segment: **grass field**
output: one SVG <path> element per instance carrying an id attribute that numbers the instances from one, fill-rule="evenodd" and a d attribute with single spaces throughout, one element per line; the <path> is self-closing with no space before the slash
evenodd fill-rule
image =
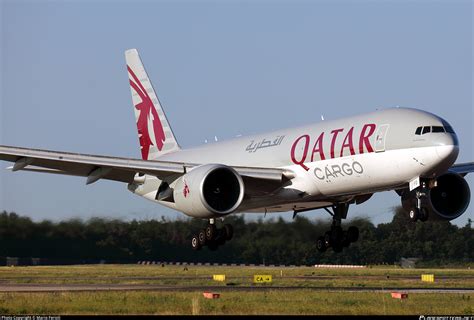
<path id="1" fill-rule="evenodd" d="M 127 284 L 159 284 L 177 286 L 225 286 L 230 282 L 235 286 L 252 286 L 253 274 L 271 274 L 274 282 L 266 286 L 297 286 L 302 288 L 297 290 L 273 289 L 265 291 L 222 291 L 219 299 L 210 300 L 203 298 L 202 291 L 126 291 L 17 293 L 0 293 L 0 314 L 204 314 L 343 314 L 347 315 L 380 314 L 411 314 L 474 315 L 474 297 L 467 294 L 445 293 L 410 293 L 408 299 L 401 300 L 391 298 L 390 291 L 378 292 L 316 291 L 304 288 L 310 286 L 333 288 L 342 287 L 374 287 L 382 289 L 388 287 L 419 288 L 474 288 L 474 270 L 466 269 L 415 269 L 385 268 L 343 269 L 318 269 L 310 267 L 297 267 L 293 268 L 193 266 L 127 265 L 87 265 L 89 266 L 33 267 L 0 267 L 0 285 L 20 283 L 28 284 L 74 284 L 114 283 Z M 420 282 L 420 274 L 435 274 L 435 283 Z M 226 274 L 226 282 L 217 282 L 212 280 L 212 274 Z"/>
<path id="2" fill-rule="evenodd" d="M 0 314 L 167 314 L 171 315 L 200 314 L 236 315 L 247 314 L 296 314 L 300 315 L 317 314 L 370 315 L 417 314 L 472 315 L 474 312 L 473 301 L 456 294 L 411 294 L 408 299 L 402 301 L 391 298 L 389 293 L 355 293 L 333 292 L 316 292 L 303 289 L 289 293 L 283 290 L 276 291 L 244 293 L 238 292 L 227 292 L 218 299 L 213 300 L 205 299 L 199 292 L 101 292 L 61 293 L 16 293 L 0 294 Z"/>

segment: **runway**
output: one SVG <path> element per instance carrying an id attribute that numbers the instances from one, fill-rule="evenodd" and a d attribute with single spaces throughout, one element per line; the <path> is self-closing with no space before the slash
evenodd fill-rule
<path id="1" fill-rule="evenodd" d="M 449 293 L 470 294 L 474 294 L 474 288 L 439 288 L 389 287 L 385 288 L 377 287 L 337 287 L 315 286 L 275 286 L 271 285 L 263 286 L 258 285 L 252 286 L 173 286 L 146 284 L 135 285 L 131 284 L 2 284 L 0 287 L 0 293 L 17 292 L 33 293 L 34 292 L 83 292 L 106 291 L 160 291 L 164 292 L 183 291 L 195 291 L 199 292 L 210 291 L 215 292 L 238 291 L 257 291 L 280 290 L 306 290 L 332 292 L 389 292 L 398 291 L 410 293 L 433 293 L 444 294 Z"/>
<path id="2" fill-rule="evenodd" d="M 168 280 L 193 280 L 197 279 L 206 280 L 212 280 L 212 276 L 204 275 L 194 275 L 192 276 L 131 276 L 109 277 L 100 277 L 100 281 L 145 281 Z M 420 275 L 357 275 L 357 280 L 416 280 L 420 279 Z M 332 280 L 346 278 L 350 276 L 312 275 L 305 275 L 303 276 L 279 276 L 278 279 L 289 279 L 310 281 L 327 280 Z M 19 280 L 23 281 L 28 280 L 43 280 L 52 279 L 51 277 L 43 276 L 14 276 L 16 277 L 0 278 L 0 284 L 14 280 Z M 436 279 L 440 281 L 451 280 L 474 280 L 474 276 L 445 276 L 437 276 Z M 98 277 L 54 277 L 55 281 L 61 280 L 88 281 L 96 281 Z M 225 278 L 236 280 L 248 279 L 248 276 L 228 276 Z"/>

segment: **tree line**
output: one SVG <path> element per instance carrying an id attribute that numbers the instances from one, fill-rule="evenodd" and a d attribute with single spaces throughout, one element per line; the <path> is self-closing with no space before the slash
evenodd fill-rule
<path id="1" fill-rule="evenodd" d="M 193 234 L 205 226 L 205 222 L 197 219 L 169 220 L 162 217 L 160 220 L 128 221 L 100 218 L 95 218 L 84 221 L 78 219 L 56 222 L 45 220 L 36 223 L 28 217 L 4 211 L 0 214 L 0 257 L 35 257 L 43 259 L 85 261 L 101 260 L 134 263 L 141 260 L 187 262 L 238 263 L 302 265 L 325 264 L 397 264 L 402 257 L 419 257 L 424 265 L 465 265 L 474 263 L 474 233 L 470 219 L 464 227 L 459 227 L 447 221 L 410 222 L 402 208 L 396 208 L 392 222 L 375 225 L 367 219 L 361 218 L 345 221 L 344 226 L 355 225 L 360 229 L 359 240 L 341 253 L 335 253 L 330 250 L 320 254 L 315 248 L 316 239 L 330 228 L 330 219 L 312 221 L 304 217 L 297 217 L 291 221 L 286 221 L 282 218 L 253 221 L 246 221 L 242 215 L 232 215 L 225 218 L 225 223 L 231 223 L 234 229 L 234 238 L 216 251 L 210 251 L 207 247 L 197 252 L 191 249 L 190 241 Z"/>

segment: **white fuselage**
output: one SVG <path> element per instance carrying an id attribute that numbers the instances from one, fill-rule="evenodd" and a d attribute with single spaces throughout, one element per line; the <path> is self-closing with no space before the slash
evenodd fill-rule
<path id="1" fill-rule="evenodd" d="M 415 134 L 417 127 L 449 127 L 448 123 L 435 115 L 415 109 L 395 108 L 332 121 L 325 121 L 306 126 L 209 144 L 164 155 L 157 160 L 180 161 L 197 164 L 218 163 L 226 165 L 285 168 L 293 172 L 295 176 L 290 183 L 272 194 L 248 199 L 236 210 L 262 212 L 300 210 L 307 208 L 322 207 L 341 200 L 345 200 L 361 195 L 404 187 L 413 179 L 419 177 L 434 177 L 446 171 L 456 160 L 458 153 L 457 138 L 453 132 L 433 132 L 422 134 Z M 156 191 L 161 181 L 154 177 L 147 176 L 145 184 L 133 189 L 135 193 L 155 202 Z M 173 208 L 174 204 L 169 202 L 157 201 L 162 204 Z"/>

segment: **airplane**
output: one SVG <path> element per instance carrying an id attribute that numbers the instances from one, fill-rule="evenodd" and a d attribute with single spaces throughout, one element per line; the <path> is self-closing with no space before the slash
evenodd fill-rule
<path id="1" fill-rule="evenodd" d="M 208 220 L 207 226 L 194 234 L 190 242 L 193 249 L 198 250 L 205 246 L 214 251 L 234 236 L 231 224 L 222 224 L 228 214 L 251 212 L 264 213 L 293 211 L 293 219 L 298 213 L 322 208 L 332 216 L 331 229 L 317 239 L 316 247 L 321 253 L 330 248 L 335 252 L 340 252 L 360 237 L 357 227 L 342 228 L 342 220 L 347 218 L 349 205 L 365 203 L 376 192 L 394 190 L 400 196 L 402 205 L 413 222 L 431 219 L 452 220 L 463 214 L 470 203 L 470 188 L 463 176 L 474 171 L 474 163 L 455 164 L 459 151 L 458 138 L 451 125 L 440 117 L 425 111 L 408 108 L 390 108 L 350 117 L 249 136 L 244 136 L 186 149 L 180 147 L 136 49 L 129 49 L 125 54 L 142 159 L 134 159 L 43 150 L 6 146 L 0 146 L 0 160 L 12 162 L 11 171 L 26 171 L 86 177 L 86 183 L 91 184 L 103 179 L 126 183 L 129 191 L 154 202 L 179 211 L 191 217 Z M 217 229 L 217 222 L 224 225 Z"/>

